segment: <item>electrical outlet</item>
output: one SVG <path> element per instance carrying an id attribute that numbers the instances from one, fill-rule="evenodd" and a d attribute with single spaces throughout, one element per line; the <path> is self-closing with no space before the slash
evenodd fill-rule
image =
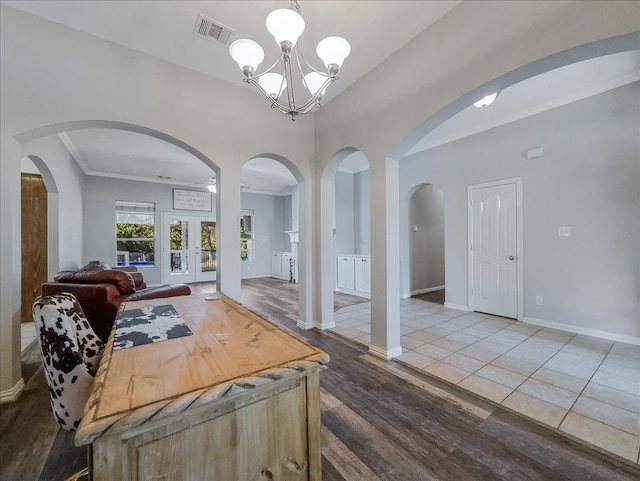
<path id="1" fill-rule="evenodd" d="M 536 305 L 543 305 L 543 296 L 537 296 L 536 295 L 535 300 Z"/>
<path id="2" fill-rule="evenodd" d="M 571 227 L 565 226 L 567 227 L 558 227 L 558 236 L 561 237 L 567 237 L 571 236 Z"/>

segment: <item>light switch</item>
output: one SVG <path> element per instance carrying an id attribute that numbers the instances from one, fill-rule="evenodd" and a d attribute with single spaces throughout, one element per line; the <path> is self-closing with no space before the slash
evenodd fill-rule
<path id="1" fill-rule="evenodd" d="M 417 225 L 413 225 L 412 228 L 413 232 L 417 232 L 418 231 L 418 227 Z"/>
<path id="2" fill-rule="evenodd" d="M 571 236 L 571 227 L 566 226 L 564 227 L 558 227 L 558 236 L 561 237 L 567 237 Z"/>

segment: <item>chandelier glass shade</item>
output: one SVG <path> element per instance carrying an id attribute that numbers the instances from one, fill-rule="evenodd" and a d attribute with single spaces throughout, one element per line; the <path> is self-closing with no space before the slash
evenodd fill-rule
<path id="1" fill-rule="evenodd" d="M 273 36 L 280 50 L 280 55 L 272 66 L 259 74 L 256 69 L 264 59 L 264 51 L 258 43 L 248 39 L 240 39 L 233 42 L 229 47 L 230 55 L 244 73 L 244 81 L 257 87 L 271 102 L 271 106 L 288 115 L 294 120 L 297 115 L 306 113 L 317 107 L 321 107 L 320 102 L 329 84 L 338 79 L 337 74 L 345 59 L 350 54 L 350 45 L 345 39 L 335 36 L 328 37 L 319 42 L 316 51 L 326 67 L 326 71 L 317 70 L 308 63 L 296 45 L 298 39 L 305 29 L 305 23 L 300 13 L 298 2 L 294 0 L 290 9 L 279 9 L 272 12 L 266 17 L 266 28 Z M 310 97 L 301 103 L 297 102 L 294 92 L 300 84 L 308 90 Z M 281 73 L 276 72 L 278 66 Z"/>

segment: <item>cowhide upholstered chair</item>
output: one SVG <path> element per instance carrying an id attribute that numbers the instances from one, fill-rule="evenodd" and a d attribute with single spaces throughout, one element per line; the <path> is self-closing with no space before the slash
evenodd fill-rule
<path id="1" fill-rule="evenodd" d="M 55 418 L 63 429 L 71 431 L 77 430 L 83 415 L 83 411 L 88 398 L 104 347 L 104 345 L 92 330 L 75 295 L 68 293 L 61 293 L 51 296 L 39 297 L 35 300 L 32 311 L 41 351 L 45 375 L 48 384 L 51 404 Z M 78 479 L 87 475 L 89 471 L 86 469 L 67 479 Z"/>

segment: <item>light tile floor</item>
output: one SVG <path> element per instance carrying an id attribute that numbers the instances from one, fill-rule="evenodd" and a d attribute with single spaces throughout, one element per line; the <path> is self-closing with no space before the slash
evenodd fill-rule
<path id="1" fill-rule="evenodd" d="M 640 463 L 640 346 L 627 344 L 530 325 L 499 317 L 450 309 L 441 305 L 417 299 L 402 299 L 401 304 L 401 344 L 404 352 L 397 360 L 466 389 L 517 412 L 634 462 Z M 370 345 L 370 302 L 342 308 L 335 313 L 336 327 L 331 331 L 365 345 Z"/>

